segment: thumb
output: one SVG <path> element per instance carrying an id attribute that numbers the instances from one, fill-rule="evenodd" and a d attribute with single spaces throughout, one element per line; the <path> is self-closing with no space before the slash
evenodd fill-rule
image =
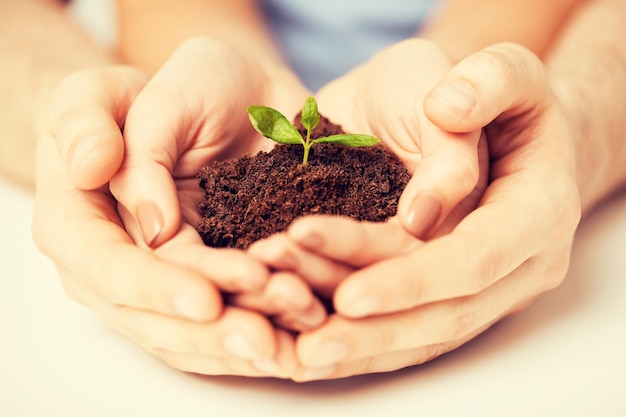
<path id="1" fill-rule="evenodd" d="M 122 166 L 110 182 L 110 189 L 120 205 L 127 213 L 125 220 L 134 221 L 144 243 L 151 247 L 156 247 L 173 237 L 179 228 L 181 220 L 181 211 L 176 184 L 174 180 L 174 170 L 181 153 L 177 142 L 179 132 L 185 131 L 182 118 L 176 117 L 176 112 L 169 109 L 167 100 L 152 100 L 152 89 L 149 83 L 142 93 L 138 96 L 129 112 L 124 131 L 125 157 Z"/>
<path id="2" fill-rule="evenodd" d="M 401 195 L 398 206 L 398 216 L 405 229 L 418 238 L 424 239 L 437 229 L 453 210 L 477 188 L 481 171 L 479 164 L 478 143 L 480 136 L 480 131 L 463 134 L 456 134 L 442 131 L 433 126 L 423 133 L 434 145 L 425 150 L 409 182 Z"/>
<path id="3" fill-rule="evenodd" d="M 242 122 L 247 121 L 246 107 L 250 98 L 261 94 L 261 75 L 249 71 L 251 64 L 246 57 L 236 54 L 232 48 L 208 38 L 194 38 L 183 43 L 154 75 L 133 103 L 128 115 L 124 131 L 125 157 L 122 166 L 111 182 L 111 192 L 139 227 L 144 242 L 152 247 L 159 246 L 175 235 L 181 224 L 181 210 L 191 208 L 192 201 L 179 202 L 178 186 L 191 201 L 202 193 L 195 176 L 208 160 L 238 155 L 250 146 L 250 141 L 240 140 L 243 134 L 252 133 L 253 129 Z"/>
<path id="4" fill-rule="evenodd" d="M 111 68 L 79 71 L 67 77 L 58 87 L 53 98 L 48 123 L 48 131 L 55 140 L 58 151 L 68 167 L 71 180 L 76 187 L 88 190 L 97 188 L 107 183 L 119 169 L 124 156 L 124 146 L 121 130 L 131 103 L 146 82 L 146 76 L 138 70 L 121 66 Z"/>
<path id="5" fill-rule="evenodd" d="M 424 109 L 428 118 L 439 127 L 449 132 L 467 132 L 484 127 L 504 113 L 509 117 L 521 114 L 542 105 L 551 94 L 545 94 L 549 90 L 544 66 L 538 57 L 522 46 L 511 43 L 499 43 L 491 46 L 466 58 L 456 65 L 427 95 L 424 102 Z"/>

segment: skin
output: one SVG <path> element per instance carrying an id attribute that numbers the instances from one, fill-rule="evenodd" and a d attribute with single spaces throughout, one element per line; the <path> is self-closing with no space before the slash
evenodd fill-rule
<path id="1" fill-rule="evenodd" d="M 619 131 L 621 110 L 626 94 L 609 87 L 623 83 L 625 49 L 619 42 L 624 30 L 620 22 L 626 15 L 624 3 L 609 0 L 590 3 L 572 19 L 544 67 L 530 52 L 511 44 L 494 45 L 458 63 L 424 99 L 426 113 L 438 126 L 456 132 L 485 125 L 491 155 L 490 183 L 478 207 L 445 236 L 427 243 L 414 242 L 391 222 L 384 225 L 360 224 L 337 218 L 307 218 L 296 221 L 287 234 L 291 244 L 311 253 L 355 269 L 342 278 L 333 297 L 338 313 L 320 328 L 298 338 L 296 348 L 299 363 L 319 370 L 315 378 L 338 378 L 360 373 L 383 372 L 421 363 L 444 353 L 473 338 L 502 317 L 523 310 L 542 293 L 556 287 L 566 275 L 572 239 L 582 212 L 586 213 L 608 195 L 626 184 L 625 145 Z M 471 107 L 450 95 L 449 83 L 464 82 L 475 94 Z M 388 246 L 402 241 L 409 249 L 381 261 L 381 254 L 388 256 Z M 604 81 L 590 86 L 589 76 Z M 306 371 L 294 377 L 308 380 Z M 580 97 L 586 98 L 582 107 Z"/>
<path id="2" fill-rule="evenodd" d="M 176 210 L 164 211 L 164 223 L 152 229 L 159 237 L 164 229 L 171 234 L 171 245 L 160 244 L 158 251 L 148 251 L 144 242 L 154 243 L 138 225 L 132 203 L 124 202 L 119 211 L 124 219 L 118 217 L 116 203 L 106 189 L 100 188 L 117 169 L 126 149 L 119 132 L 131 105 L 147 85 L 145 72 L 121 75 L 104 69 L 72 76 L 56 92 L 57 101 L 51 106 L 52 88 L 46 92 L 37 111 L 50 116 L 42 122 L 40 151 L 38 208 L 35 215 L 34 232 L 37 243 L 58 265 L 65 286 L 71 295 L 91 306 L 141 345 L 176 368 L 210 374 L 273 375 L 301 380 L 341 376 L 370 371 L 389 370 L 426 360 L 436 354 L 450 349 L 478 333 L 482 328 L 457 332 L 466 336 L 424 347 L 420 345 L 409 355 L 396 354 L 392 346 L 374 351 L 368 360 L 361 359 L 364 352 L 350 353 L 341 361 L 329 365 L 309 364 L 308 368 L 297 370 L 296 352 L 306 364 L 306 344 L 299 339 L 297 350 L 290 335 L 274 329 L 263 315 L 236 308 L 233 314 L 227 309 L 214 321 L 221 307 L 212 300 L 221 285 L 228 289 L 230 272 L 221 277 L 214 271 L 223 270 L 212 265 L 211 273 L 195 270 L 192 265 L 197 258 L 185 260 L 178 249 L 198 244 L 186 233 L 187 228 L 176 227 Z M 103 161 L 101 170 L 87 170 L 72 156 L 87 132 L 91 122 L 107 133 L 87 146 L 84 155 L 101 155 L 103 148 L 111 152 Z M 95 75 L 105 88 L 95 90 L 89 106 L 65 107 L 65 100 L 73 97 L 74 88 L 91 85 Z M 172 301 L 179 292 L 207 297 L 199 302 L 185 301 L 183 306 L 201 306 L 200 313 L 194 308 L 184 314 L 173 307 Z M 144 295 L 145 284 L 134 277 L 145 274 L 145 266 L 151 267 L 157 277 Z M 450 132 L 474 132 L 489 123 L 488 118 L 454 129 Z M 173 196 L 184 190 L 170 181 L 165 189 Z M 253 268 L 265 266 L 246 256 L 239 258 Z M 230 337 L 226 329 L 238 327 L 246 336 Z M 509 106 L 490 104 L 491 112 L 507 111 Z M 102 252 L 96 253 L 87 249 L 95 244 L 106 243 Z M 238 49 L 230 40 L 226 48 L 213 48 L 221 51 Z M 89 123 L 74 126 L 69 115 Z M 171 274 L 188 278 L 168 283 Z M 87 184 L 75 184 L 86 175 L 92 177 Z M 252 351 L 246 339 L 255 341 L 253 347 L 262 351 Z M 163 328 L 169 329 L 167 339 L 160 337 Z M 206 340 L 197 338 L 201 331 L 210 336 Z M 60 71 L 59 80 L 79 66 L 66 72 Z M 260 104 L 272 105 L 268 95 Z M 457 205 L 452 204 L 441 212 L 448 213 Z M 357 325 L 354 329 L 356 341 L 361 333 Z M 621 181 L 612 177 L 609 182 L 616 186 Z M 609 123 L 597 123 L 597 129 L 605 128 Z M 224 272 L 233 267 L 230 262 L 224 265 Z M 102 58 L 99 64 L 110 63 L 111 59 Z M 488 298 L 477 298 L 475 304 L 483 302 Z M 90 43 L 86 43 L 85 50 L 92 51 Z M 63 245 L 58 244 L 59 236 L 63 236 Z M 606 174 L 619 172 L 608 168 Z M 456 203 L 466 196 L 458 195 Z M 88 237 L 84 230 L 94 231 Z M 49 84 L 56 87 L 58 79 Z M 57 22 L 67 22 L 65 16 Z M 603 157 L 615 157 L 607 152 Z M 603 138 L 613 136 L 605 132 Z M 228 320 L 223 327 L 220 320 Z M 53 30 L 41 33 L 57 33 Z"/>
<path id="3" fill-rule="evenodd" d="M 287 238 L 304 250 L 354 269 L 339 279 L 333 298 L 338 313 L 320 328 L 301 335 L 296 342 L 297 360 L 306 367 L 326 368 L 330 379 L 355 373 L 389 371 L 398 364 L 383 358 L 397 356 L 404 367 L 422 362 L 447 351 L 472 338 L 496 321 L 528 304 L 540 294 L 558 285 L 566 273 L 570 249 L 580 214 L 572 141 L 563 116 L 548 85 L 541 62 L 525 49 L 513 44 L 499 44 L 467 58 L 447 74 L 448 79 L 462 73 L 476 88 L 489 88 L 489 94 L 477 96 L 478 119 L 472 127 L 485 125 L 502 113 L 486 130 L 490 153 L 490 183 L 482 195 L 478 208 L 451 227 L 451 232 L 422 243 L 397 222 L 375 225 L 340 219 L 312 218 L 299 220 L 287 233 Z M 409 42 L 384 57 L 386 63 L 398 60 L 391 68 L 407 68 L 406 56 L 425 55 L 423 42 Z M 448 80 L 444 79 L 424 100 L 426 113 L 436 121 L 448 111 L 448 102 L 439 99 Z M 495 85 L 492 78 L 477 78 L 483 74 L 491 75 L 514 62 L 506 71 L 516 71 L 513 77 L 494 77 L 503 84 Z M 357 73 L 347 75 L 345 82 L 361 82 Z M 527 199 L 533 191 L 541 190 L 542 199 Z M 400 205 L 400 220 L 407 217 L 407 206 Z M 401 75 L 391 73 L 389 78 L 403 84 Z M 371 94 L 373 89 L 353 88 L 360 94 Z M 301 271 L 310 269 L 304 259 L 299 259 Z M 502 234 L 498 224 L 505 224 L 509 232 Z M 368 104 L 367 95 L 354 102 Z M 495 61 L 493 57 L 507 57 L 507 61 Z M 264 249 L 276 243 L 269 238 Z M 553 178 L 547 185 L 545 177 Z M 535 87 L 529 94 L 528 85 Z M 496 112 L 485 115 L 485 110 Z"/>
<path id="4" fill-rule="evenodd" d="M 0 141 L 0 172 L 5 177 L 16 181 L 30 188 L 34 186 L 35 171 L 34 167 L 35 151 L 38 134 L 42 127 L 45 115 L 55 88 L 65 76 L 73 72 L 87 68 L 95 68 L 114 63 L 112 57 L 95 46 L 91 40 L 76 28 L 61 6 L 57 2 L 49 0 L 3 0 L 0 4 L 0 64 L 3 68 L 0 80 L 0 88 L 5 98 L 0 104 L 0 122 L 5 128 L 6 135 Z M 29 50 L 23 45 L 29 45 Z"/>
<path id="5" fill-rule="evenodd" d="M 255 376 L 262 375 L 256 366 L 284 378 L 295 365 L 288 353 L 279 355 L 283 336 L 264 315 L 236 308 L 222 308 L 221 291 L 233 292 L 252 291 L 264 289 L 269 273 L 264 265 L 239 251 L 219 251 L 204 246 L 196 232 L 188 223 L 177 229 L 174 236 L 153 251 L 143 241 L 141 231 L 126 209 L 113 198 L 107 186 L 87 190 L 76 188 L 59 150 L 72 148 L 65 139 L 99 124 L 98 134 L 106 140 L 120 140 L 120 121 L 128 122 L 130 103 L 141 103 L 140 94 L 150 90 L 144 74 L 131 67 L 113 67 L 73 74 L 60 85 L 51 106 L 54 110 L 39 142 L 38 179 L 39 190 L 37 197 L 33 228 L 35 240 L 43 252 L 55 260 L 64 286 L 70 296 L 94 309 L 104 318 L 150 352 L 181 369 L 189 370 L 193 368 L 188 362 L 202 364 L 203 373 Z M 193 201 L 195 190 L 189 190 L 190 179 L 177 177 L 175 192 L 182 201 Z M 224 151 L 221 146 L 211 146 L 210 141 L 204 148 L 206 153 Z M 105 114 L 121 114 L 120 119 L 101 117 Z M 170 328 L 168 339 L 161 337 L 164 328 Z M 90 250 L 95 238 L 99 242 L 97 251 Z M 240 91 L 266 91 L 259 90 L 252 85 Z M 227 61 L 237 62 L 236 57 L 220 57 Z M 209 372 L 208 363 L 219 365 Z M 150 82 L 158 83 L 160 75 L 156 75 Z M 88 88 L 94 85 L 101 85 L 109 88 Z M 277 307 L 265 305 L 268 312 Z M 255 82 L 246 76 L 246 82 Z"/>
<path id="6" fill-rule="evenodd" d="M 215 38 L 248 56 L 273 79 L 287 78 L 293 92 L 301 91 L 302 87 L 284 62 L 255 2 L 244 0 L 235 0 L 226 4 L 218 0 L 184 0 L 173 5 L 167 1 L 118 0 L 117 5 L 119 20 L 119 50 L 128 62 L 152 73 L 158 69 L 183 40 L 198 36 Z M 509 3 L 503 8 L 499 2 L 486 0 L 470 6 L 461 0 L 448 0 L 434 19 L 419 35 L 437 42 L 454 61 L 497 41 L 510 40 L 525 45 L 538 54 L 543 53 L 569 12 L 581 0 L 558 0 L 547 7 L 537 0 Z M 124 171 L 129 173 L 120 175 L 113 181 L 113 194 L 126 207 L 137 222 L 152 224 L 152 230 L 146 231 L 144 239 L 150 246 L 157 246 L 172 236 L 181 221 L 172 186 L 164 188 L 170 192 L 161 191 L 168 179 L 146 166 L 144 153 L 133 152 L 132 148 L 126 150 Z M 418 236 L 424 235 L 445 217 L 468 193 L 475 185 L 469 183 L 477 177 L 478 168 L 464 168 L 463 172 L 470 175 L 463 177 L 457 172 L 438 170 L 433 167 L 431 175 L 427 175 L 428 165 L 424 163 L 421 190 L 433 190 L 425 204 L 431 205 L 431 218 L 413 220 L 423 222 L 412 229 Z M 289 116 L 295 113 L 304 100 L 297 101 L 298 93 L 290 93 L 291 101 L 285 96 L 277 102 L 283 104 L 277 108 Z M 142 188 L 138 178 L 156 178 L 152 183 Z M 468 12 L 473 13 L 472 26 L 463 18 Z M 500 26 L 494 27 L 492 15 L 495 9 Z M 531 20 L 537 22 L 532 27 L 523 23 Z M 149 219 L 143 221 L 139 218 L 146 212 Z M 153 210 L 138 210 L 149 205 Z M 123 194 L 121 188 L 134 191 Z M 134 141 L 132 137 L 128 143 L 132 145 Z M 459 178 L 467 178 L 459 184 Z"/>
<path id="7" fill-rule="evenodd" d="M 550 47 L 551 41 L 556 36 L 571 12 L 577 6 L 585 2 L 582 0 L 555 0 L 548 2 L 540 0 L 516 1 L 500 1 L 484 0 L 472 1 L 470 5 L 466 0 L 449 0 L 442 3 L 432 17 L 417 35 L 422 38 L 428 39 L 441 46 L 452 59 L 459 61 L 472 52 L 481 50 L 490 45 L 501 42 L 513 42 L 523 45 L 540 57 L 544 57 Z"/>
<path id="8" fill-rule="evenodd" d="M 201 249 L 187 227 L 173 241 L 186 242 L 178 248 L 186 253 L 191 250 L 186 261 L 166 245 L 154 254 L 137 246 L 123 226 L 115 201 L 102 185 L 117 171 L 123 155 L 123 142 L 119 133 L 130 104 L 147 82 L 148 74 L 135 68 L 115 66 L 117 60 L 95 44 L 73 24 L 63 8 L 53 1 L 6 0 L 0 3 L 0 61 L 7 63 L 0 81 L 2 89 L 11 100 L 4 100 L 0 117 L 8 133 L 5 137 L 19 140 L 3 140 L 0 165 L 8 177 L 32 187 L 35 181 L 34 174 L 35 142 L 39 141 L 38 188 L 33 225 L 34 240 L 42 251 L 54 260 L 64 287 L 70 296 L 92 308 L 146 349 L 183 368 L 188 356 L 197 355 L 205 360 L 188 360 L 202 366 L 203 372 L 218 374 L 260 375 L 254 364 L 275 375 L 289 375 L 280 369 L 294 368 L 289 360 L 281 362 L 281 368 L 266 360 L 280 351 L 282 340 L 264 316 L 236 309 L 234 314 L 225 315 L 221 300 L 221 290 L 249 290 L 263 287 L 267 272 L 263 265 L 239 253 L 209 253 Z M 177 317 L 178 345 L 154 344 L 162 322 L 170 321 Z M 94 132 L 103 133 L 88 145 L 89 152 L 73 167 L 72 156 L 80 150 L 76 145 L 85 138 L 93 137 Z M 205 323 L 208 343 L 196 344 L 198 323 Z M 228 337 L 227 328 L 238 329 L 243 336 Z M 217 326 L 227 315 L 231 324 L 221 327 Z M 184 247 L 192 241 L 198 250 Z M 178 265 L 166 260 L 177 257 Z"/>

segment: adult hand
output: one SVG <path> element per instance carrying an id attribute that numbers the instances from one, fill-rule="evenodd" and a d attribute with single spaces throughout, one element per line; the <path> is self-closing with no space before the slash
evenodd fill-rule
<path id="1" fill-rule="evenodd" d="M 123 149 L 121 131 L 129 107 L 146 82 L 146 77 L 131 67 L 115 67 L 80 72 L 68 77 L 59 87 L 51 108 L 50 119 L 41 136 L 38 148 L 36 201 L 33 225 L 34 238 L 41 250 L 55 262 L 65 289 L 70 296 L 94 309 L 110 323 L 133 339 L 141 346 L 179 369 L 209 374 L 262 375 L 288 376 L 294 366 L 291 336 L 275 330 L 263 315 L 233 307 L 223 308 L 221 290 L 236 291 L 260 290 L 265 284 L 269 273 L 264 266 L 238 251 L 212 249 L 202 245 L 197 234 L 189 225 L 183 225 L 167 243 L 152 252 L 135 244 L 119 215 L 124 212 L 105 186 L 97 187 L 116 171 Z M 85 142 L 89 146 L 86 154 L 80 148 Z M 91 190 L 76 188 L 76 182 L 83 186 Z"/>
<path id="2" fill-rule="evenodd" d="M 303 366 L 327 370 L 320 378 L 337 378 L 356 374 L 388 371 L 425 362 L 468 341 L 506 315 L 522 310 L 541 294 L 559 285 L 567 271 L 573 238 L 580 216 L 580 201 L 575 179 L 573 142 L 564 117 L 554 97 L 542 64 L 533 54 L 514 44 L 497 44 L 469 57 L 451 70 L 427 96 L 424 105 L 427 116 L 441 128 L 453 132 L 472 131 L 484 126 L 488 138 L 490 158 L 490 182 L 477 209 L 464 218 L 450 233 L 419 245 L 403 255 L 386 259 L 357 270 L 340 283 L 334 297 L 336 313 L 323 327 L 298 337 L 296 348 L 298 360 Z M 300 246 L 332 258 L 338 252 L 344 263 L 359 264 L 360 248 L 377 248 L 380 233 L 362 233 L 348 228 L 370 226 L 344 224 L 340 230 L 336 223 L 326 228 L 305 218 L 289 236 Z M 295 379 L 306 379 L 305 374 L 296 374 Z M 312 238 L 316 247 L 306 244 Z M 352 243 L 354 250 L 344 251 Z"/>

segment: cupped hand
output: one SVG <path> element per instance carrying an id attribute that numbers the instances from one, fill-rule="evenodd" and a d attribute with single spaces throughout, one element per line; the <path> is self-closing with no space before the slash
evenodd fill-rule
<path id="1" fill-rule="evenodd" d="M 111 181 L 111 191 L 137 224 L 143 240 L 148 246 L 157 247 L 173 236 L 179 228 L 182 219 L 194 226 L 200 218 L 196 206 L 202 195 L 196 176 L 202 166 L 211 161 L 238 157 L 271 147 L 272 143 L 255 132 L 248 118 L 246 108 L 252 105 L 265 105 L 274 107 L 287 114 L 295 114 L 309 93 L 294 75 L 284 67 L 258 63 L 248 56 L 231 47 L 209 38 L 196 38 L 183 43 L 156 73 L 135 99 L 128 113 L 124 128 L 124 160 L 120 169 Z"/>
<path id="2" fill-rule="evenodd" d="M 259 376 L 288 376 L 294 367 L 292 336 L 276 330 L 264 315 L 223 305 L 223 291 L 260 291 L 265 285 L 269 275 L 266 267 L 240 251 L 212 249 L 204 246 L 195 230 L 188 223 L 179 227 L 172 238 L 153 251 L 136 244 L 131 236 L 139 233 L 131 227 L 126 230 L 122 218 L 128 214 L 117 202 L 106 185 L 107 177 L 114 174 L 123 156 L 123 140 L 121 131 L 128 108 L 148 79 L 137 70 L 127 67 L 111 67 L 74 73 L 60 85 L 51 106 L 49 121 L 40 138 L 37 157 L 37 189 L 33 228 L 34 239 L 41 250 L 54 261 L 66 292 L 73 298 L 95 310 L 108 322 L 126 334 L 147 350 L 179 369 L 202 373 Z M 85 155 L 80 148 L 85 138 L 92 147 Z M 101 151 L 101 159 L 91 152 Z"/>
<path id="3" fill-rule="evenodd" d="M 457 347 L 476 336 L 502 318 L 529 306 L 536 297 L 560 284 L 568 269 L 571 246 L 580 215 L 579 195 L 575 180 L 573 143 L 564 117 L 551 89 L 542 63 L 526 49 L 512 44 L 497 44 L 469 57 L 446 74 L 424 100 L 425 112 L 441 129 L 453 132 L 465 132 L 485 127 L 490 153 L 490 182 L 478 206 L 447 234 L 420 244 L 399 233 L 392 222 L 378 227 L 389 229 L 374 231 L 369 224 L 323 223 L 323 219 L 301 219 L 288 233 L 292 242 L 301 248 L 331 260 L 362 267 L 347 275 L 337 287 L 334 298 L 337 313 L 321 328 L 299 336 L 296 346 L 297 357 L 303 368 L 294 379 L 307 379 L 307 367 L 326 371 L 317 378 L 338 378 L 356 374 L 388 371 L 425 362 Z M 384 259 L 376 258 L 394 248 L 392 242 L 404 242 L 409 248 L 406 253 Z M 367 249 L 366 256 L 378 261 L 365 267 L 360 250 L 344 250 L 351 244 Z M 465 93 L 458 98 L 459 91 L 471 92 L 471 101 Z M 384 236 L 395 236 L 391 243 Z"/>
<path id="4" fill-rule="evenodd" d="M 196 175 L 202 166 L 212 160 L 238 157 L 245 153 L 253 153 L 272 142 L 261 138 L 252 128 L 246 112 L 247 105 L 267 104 L 287 112 L 296 112 L 307 92 L 292 74 L 283 68 L 259 64 L 234 49 L 208 38 L 198 38 L 185 42 L 150 80 L 138 70 L 127 67 L 117 69 L 116 78 L 103 81 L 98 73 L 86 72 L 80 77 L 74 77 L 61 88 L 65 123 L 58 128 L 65 130 L 55 137 L 61 154 L 70 167 L 74 184 L 83 189 L 93 189 L 111 180 L 110 189 L 119 202 L 119 210 L 126 229 L 139 246 L 158 247 L 178 233 L 180 227 L 188 228 L 198 222 L 197 204 L 202 195 Z M 237 300 L 239 304 L 258 309 L 281 320 L 285 298 L 271 285 L 261 293 Z M 311 292 L 300 301 L 303 306 L 298 311 L 308 310 L 309 322 L 324 320 Z M 290 288 L 302 291 L 305 287 L 294 278 L 280 280 Z M 202 247 L 202 242 L 190 232 L 187 237 Z M 207 262 L 195 262 L 212 270 Z M 168 260 L 176 263 L 177 258 L 169 255 Z M 249 288 L 244 281 L 239 287 Z M 228 287 L 220 286 L 221 290 L 230 291 Z"/>
<path id="5" fill-rule="evenodd" d="M 427 118 L 424 112 L 423 101 L 428 92 L 452 66 L 452 62 L 441 49 L 432 43 L 421 39 L 411 39 L 395 45 L 381 52 L 366 63 L 321 89 L 317 95 L 320 111 L 335 122 L 341 124 L 347 132 L 368 133 L 379 137 L 387 147 L 401 159 L 413 175 L 399 202 L 398 212 L 405 227 L 416 237 L 425 238 L 438 228 L 450 213 L 479 186 L 479 157 L 478 146 L 481 133 L 480 126 L 460 132 L 451 132 L 440 128 Z"/>
<path id="6" fill-rule="evenodd" d="M 347 132 L 374 133 L 403 161 L 413 175 L 399 202 L 399 215 L 394 218 L 395 228 L 373 226 L 364 231 L 347 227 L 356 234 L 339 236 L 343 220 L 326 219 L 321 222 L 322 232 L 335 232 L 338 241 L 350 240 L 343 245 L 334 245 L 330 252 L 317 247 L 313 233 L 303 238 L 307 242 L 294 240 L 292 233 L 275 235 L 251 245 L 250 254 L 280 272 L 288 271 L 302 277 L 322 297 L 331 299 L 342 293 L 343 282 L 358 269 L 388 258 L 405 254 L 421 237 L 432 239 L 447 233 L 463 218 L 476 207 L 487 185 L 488 167 L 487 143 L 480 126 L 463 132 L 451 132 L 441 129 L 425 116 L 422 103 L 429 91 L 452 66 L 451 60 L 431 42 L 415 39 L 396 45 L 376 56 L 370 61 L 323 88 L 317 95 L 321 112 L 332 120 L 341 124 Z M 373 236 L 390 244 L 366 248 Z M 347 252 L 358 253 L 359 260 L 347 256 Z M 320 217 L 311 221 L 311 225 L 319 223 Z"/>
<path id="7" fill-rule="evenodd" d="M 273 142 L 261 137 L 252 127 L 246 111 L 248 106 L 261 104 L 277 108 L 288 114 L 297 112 L 308 92 L 286 68 L 268 68 L 268 64 L 260 64 L 234 49 L 210 38 L 197 38 L 183 43 L 139 93 L 129 109 L 124 126 L 124 160 L 119 170 L 111 181 L 111 191 L 119 202 L 125 226 L 137 244 L 158 248 L 174 236 L 181 227 L 196 226 L 199 221 L 198 204 L 204 193 L 199 186 L 197 175 L 202 166 L 212 161 L 239 157 L 272 147 Z M 227 298 L 230 303 L 259 311 L 286 325 L 291 322 L 293 330 L 301 330 L 322 322 L 325 318 L 324 310 L 307 286 L 295 277 L 282 273 L 259 291 L 236 292 Z M 216 268 L 205 262 L 196 262 L 210 270 Z M 298 322 L 291 319 L 297 314 L 303 319 Z M 202 242 L 196 235 L 195 243 L 202 247 Z M 293 291 L 300 295 L 294 303 Z M 168 257 L 173 262 L 183 258 Z M 221 286 L 221 290 L 231 291 Z"/>

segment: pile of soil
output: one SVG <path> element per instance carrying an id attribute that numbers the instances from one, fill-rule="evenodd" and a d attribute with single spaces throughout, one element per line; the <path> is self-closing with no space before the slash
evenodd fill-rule
<path id="1" fill-rule="evenodd" d="M 395 215 L 399 197 L 410 177 L 408 171 L 397 157 L 383 146 L 356 148 L 333 144 L 320 143 L 312 146 L 308 164 L 302 165 L 303 147 L 296 145 L 276 145 L 272 151 L 264 152 L 234 160 L 218 161 L 202 168 L 198 175 L 200 185 L 205 191 L 205 199 L 198 205 L 202 218 L 197 230 L 207 246 L 245 249 L 254 242 L 286 229 L 295 218 L 305 215 L 320 214 L 342 215 L 362 221 L 382 222 Z M 315 138 L 343 132 L 340 126 L 334 124 L 323 116 L 310 137 Z M 296 116 L 295 125 L 304 136 L 305 130 Z"/>

